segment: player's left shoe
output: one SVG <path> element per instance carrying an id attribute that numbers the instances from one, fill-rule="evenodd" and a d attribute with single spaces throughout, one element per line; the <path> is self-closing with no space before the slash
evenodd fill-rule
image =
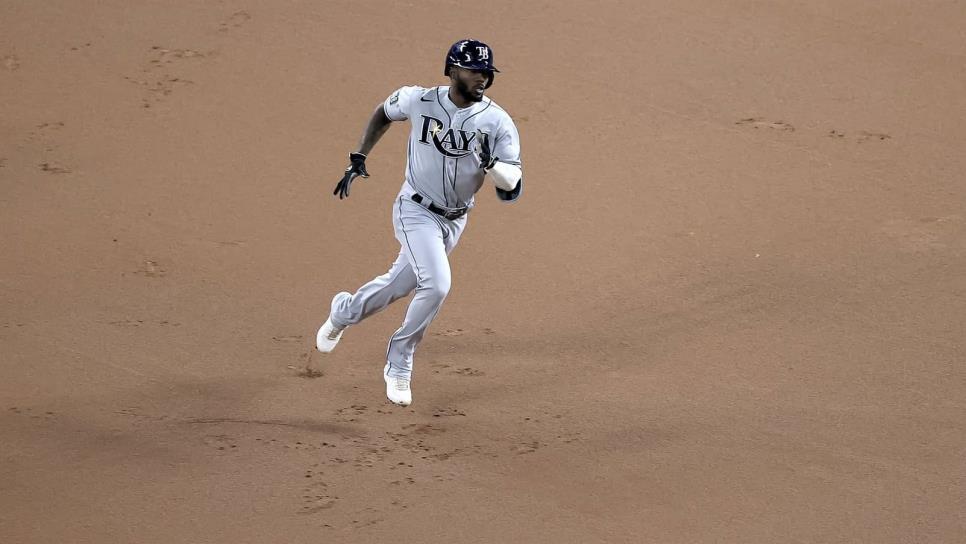
<path id="1" fill-rule="evenodd" d="M 317 335 L 317 350 L 323 353 L 330 353 L 336 346 L 341 338 L 346 327 L 338 327 L 333 324 L 331 320 L 331 312 L 329 317 L 323 325 L 319 329 Z M 338 298 L 344 295 L 351 296 L 351 294 L 346 292 L 340 292 L 333 299 L 333 306 Z"/>
<path id="2" fill-rule="evenodd" d="M 386 393 L 388 400 L 394 404 L 401 406 L 409 406 L 412 402 L 412 395 L 411 391 L 410 380 L 405 378 L 399 378 L 393 377 L 388 375 L 389 365 L 387 364 L 384 369 L 384 379 L 386 383 Z"/>

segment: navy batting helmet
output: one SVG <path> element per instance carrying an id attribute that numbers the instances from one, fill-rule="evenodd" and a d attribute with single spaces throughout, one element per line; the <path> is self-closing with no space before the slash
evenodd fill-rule
<path id="1" fill-rule="evenodd" d="M 500 72 L 493 65 L 493 51 L 487 44 L 476 40 L 467 39 L 458 41 L 452 45 L 447 54 L 444 71 L 444 75 L 449 76 L 451 65 L 471 70 L 480 70 L 486 73 L 488 77 L 486 89 L 492 85 L 494 78 L 494 72 Z"/>

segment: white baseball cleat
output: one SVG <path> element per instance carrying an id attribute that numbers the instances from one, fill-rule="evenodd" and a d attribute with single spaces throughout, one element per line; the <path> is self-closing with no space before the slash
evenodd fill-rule
<path id="1" fill-rule="evenodd" d="M 409 379 L 392 377 L 388 375 L 389 366 L 387 365 L 384 370 L 384 379 L 386 383 L 386 393 L 388 400 L 394 404 L 401 406 L 409 406 L 412 402 L 412 397 Z"/>
<path id="2" fill-rule="evenodd" d="M 338 328 L 331 322 L 331 312 L 330 316 L 320 328 L 317 334 L 317 350 L 323 353 L 329 353 L 334 350 L 340 339 L 346 327 Z M 333 299 L 332 303 L 333 307 L 338 298 L 344 295 L 351 296 L 351 294 L 346 292 L 339 292 Z"/>
<path id="3" fill-rule="evenodd" d="M 330 353 L 337 345 L 345 329 L 335 327 L 329 318 L 325 322 L 320 328 L 317 334 L 317 350 L 323 353 Z"/>

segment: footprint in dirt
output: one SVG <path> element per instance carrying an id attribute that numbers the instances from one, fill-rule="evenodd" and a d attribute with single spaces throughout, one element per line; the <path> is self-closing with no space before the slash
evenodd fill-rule
<path id="1" fill-rule="evenodd" d="M 146 277 L 164 277 L 167 273 L 165 269 L 161 267 L 157 261 L 151 260 L 145 260 L 139 269 L 133 273 L 139 275 Z"/>
<path id="2" fill-rule="evenodd" d="M 788 132 L 792 132 L 796 129 L 790 124 L 781 120 L 775 121 L 769 121 L 761 117 L 754 117 L 741 119 L 735 122 L 736 125 L 747 126 L 755 129 L 759 129 L 763 128 L 768 129 Z"/>
<path id="3" fill-rule="evenodd" d="M 433 417 L 441 417 L 466 416 L 466 413 L 464 411 L 454 408 L 442 408 L 434 410 Z"/>
<path id="4" fill-rule="evenodd" d="M 234 28 L 238 28 L 244 25 L 253 18 L 247 11 L 242 10 L 232 14 L 228 19 L 219 24 L 218 32 L 227 32 Z"/>
<path id="5" fill-rule="evenodd" d="M 835 139 L 846 140 L 852 140 L 861 143 L 872 141 L 883 141 L 891 138 L 890 134 L 865 131 L 860 131 L 852 135 L 850 135 L 842 131 L 833 129 L 828 132 L 827 137 Z"/>
<path id="6" fill-rule="evenodd" d="M 140 70 L 141 75 L 132 77 L 125 75 L 124 79 L 140 87 L 145 91 L 142 97 L 142 107 L 149 108 L 153 105 L 161 102 L 163 98 L 172 94 L 177 88 L 195 84 L 190 80 L 170 73 L 156 74 L 160 70 L 174 70 L 176 65 L 188 60 L 199 60 L 209 56 L 215 52 L 204 53 L 191 49 L 170 49 L 155 45 L 151 47 L 149 57 Z"/>
<path id="7" fill-rule="evenodd" d="M 65 165 L 54 162 L 44 162 L 37 165 L 41 171 L 51 174 L 67 174 L 72 173 L 71 169 Z"/>
<path id="8" fill-rule="evenodd" d="M 370 519 L 353 519 L 351 525 L 353 529 L 360 529 L 376 525 L 385 521 L 385 518 L 381 517 L 371 517 L 374 516 L 378 516 L 380 513 L 376 508 L 368 507 L 363 511 L 356 513 L 360 518 L 368 517 Z"/>
<path id="9" fill-rule="evenodd" d="M 350 405 L 352 406 L 341 408 L 336 410 L 336 414 L 342 422 L 355 422 L 358 420 L 358 416 L 362 416 L 366 414 L 368 410 L 367 405 Z"/>
<path id="10" fill-rule="evenodd" d="M 140 406 L 133 406 L 122 408 L 112 413 L 134 419 L 138 421 L 166 421 L 170 419 L 170 416 L 166 415 L 157 415 L 144 412 Z"/>
<path id="11" fill-rule="evenodd" d="M 65 127 L 65 123 L 60 121 L 54 122 L 45 122 L 38 125 L 28 133 L 24 141 L 32 147 L 38 147 L 42 149 L 44 158 L 49 158 L 51 153 L 58 151 L 58 133 Z M 37 168 L 46 173 L 55 175 L 62 174 L 68 174 L 72 172 L 71 168 L 67 165 L 57 160 L 48 159 L 47 161 L 37 164 Z"/>
<path id="12" fill-rule="evenodd" d="M 875 141 L 883 141 L 891 138 L 891 136 L 887 134 L 883 133 L 879 133 L 864 131 L 860 131 L 857 140 L 858 142 Z"/>
<path id="13" fill-rule="evenodd" d="M 532 441 L 516 445 L 511 447 L 511 451 L 519 455 L 534 453 L 544 445 L 538 441 Z"/>
<path id="14" fill-rule="evenodd" d="M 313 379 L 323 377 L 324 373 L 322 369 L 318 368 L 317 364 L 313 363 L 312 356 L 312 352 L 304 352 L 299 356 L 300 362 L 296 365 L 288 365 L 287 368 L 294 371 L 297 377 L 305 379 Z"/>
<path id="15" fill-rule="evenodd" d="M 453 371 L 453 373 L 459 375 L 463 376 L 476 377 L 484 375 L 483 371 L 469 367 L 462 367 L 464 368 L 459 368 Z"/>
<path id="16" fill-rule="evenodd" d="M 324 376 L 324 371 L 307 366 L 296 369 L 296 376 L 300 378 L 307 379 L 315 379 L 320 378 Z M 296 367 L 289 367 L 294 369 Z"/>
<path id="17" fill-rule="evenodd" d="M 946 250 L 956 240 L 961 240 L 966 232 L 966 222 L 961 215 L 948 215 L 940 217 L 924 217 L 917 220 L 911 219 L 895 219 L 887 221 L 880 226 L 880 232 L 889 238 L 893 240 L 899 250 L 909 253 L 917 253 Z"/>
<path id="18" fill-rule="evenodd" d="M 152 53 L 150 58 L 147 63 L 149 69 L 178 62 L 185 59 L 202 59 L 209 55 L 192 49 L 169 49 L 159 46 L 151 46 Z"/>
<path id="19" fill-rule="evenodd" d="M 556 436 L 556 439 L 565 444 L 570 444 L 576 442 L 582 441 L 582 437 L 581 433 L 577 432 L 572 432 L 561 434 Z"/>
<path id="20" fill-rule="evenodd" d="M 222 241 L 215 241 L 214 243 L 221 247 L 241 247 L 246 245 L 246 240 L 224 240 Z"/>
<path id="21" fill-rule="evenodd" d="M 417 434 L 428 435 L 439 434 L 445 432 L 444 430 L 431 424 L 424 424 L 415 423 L 403 425 L 403 430 L 408 432 L 408 434 Z"/>
<path id="22" fill-rule="evenodd" d="M 350 405 L 349 407 L 341 408 L 337 410 L 337 415 L 347 415 L 345 414 L 361 415 L 365 414 L 368 409 L 367 405 Z"/>
<path id="23" fill-rule="evenodd" d="M 228 435 L 221 434 L 217 435 L 208 435 L 203 438 L 203 441 L 205 445 L 220 451 L 225 451 L 237 449 L 236 441 Z"/>
<path id="24" fill-rule="evenodd" d="M 31 133 L 32 137 L 40 136 L 44 136 L 52 132 L 59 131 L 65 127 L 65 123 L 60 121 L 56 122 L 46 122 L 36 126 L 36 130 Z"/>
<path id="25" fill-rule="evenodd" d="M 164 97 L 171 95 L 177 87 L 193 85 L 193 81 L 164 74 L 158 77 L 145 78 L 137 78 L 125 77 L 126 80 L 143 88 L 147 93 L 142 99 L 142 108 L 150 108 L 154 104 L 160 103 Z"/>
<path id="26" fill-rule="evenodd" d="M 465 451 L 461 448 L 457 448 L 450 451 L 432 454 L 424 456 L 421 458 L 430 461 L 445 461 L 455 456 L 462 454 Z"/>
<path id="27" fill-rule="evenodd" d="M 334 507 L 339 499 L 339 497 L 332 494 L 328 489 L 328 484 L 319 478 L 323 477 L 321 472 L 310 469 L 305 471 L 304 478 L 310 481 L 302 490 L 302 506 L 297 513 L 305 515 L 314 514 Z"/>
<path id="28" fill-rule="evenodd" d="M 127 328 L 134 328 L 146 325 L 155 325 L 163 327 L 178 327 L 182 324 L 165 320 L 145 322 L 144 320 L 117 320 L 108 322 L 107 324 L 118 327 Z"/>
<path id="29" fill-rule="evenodd" d="M 26 135 L 24 142 L 33 146 L 42 147 L 44 151 L 49 152 L 55 151 L 58 143 L 58 133 L 65 128 L 65 123 L 59 121 L 55 122 L 45 122 L 38 125 Z M 46 165 L 53 167 L 58 166 L 52 163 L 46 163 L 39 165 L 42 169 Z"/>
<path id="30" fill-rule="evenodd" d="M 20 62 L 19 58 L 15 55 L 6 55 L 0 58 L 0 63 L 6 70 L 13 71 L 17 70 L 20 66 Z"/>
<path id="31" fill-rule="evenodd" d="M 47 420 L 54 419 L 57 414 L 52 411 L 34 410 L 33 408 L 25 407 L 19 407 L 15 406 L 8 408 L 8 411 L 20 415 L 34 419 L 43 419 Z"/>

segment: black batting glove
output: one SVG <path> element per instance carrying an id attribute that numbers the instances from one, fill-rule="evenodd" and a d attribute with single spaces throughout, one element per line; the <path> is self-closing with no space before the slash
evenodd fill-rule
<path id="1" fill-rule="evenodd" d="M 356 152 L 349 154 L 350 162 L 349 166 L 345 169 L 345 174 L 339 182 L 334 190 L 333 195 L 338 195 L 340 199 L 348 198 L 351 184 L 356 177 L 361 176 L 368 179 L 369 175 L 366 169 L 365 162 L 367 155 Z"/>
<path id="2" fill-rule="evenodd" d="M 487 171 L 492 168 L 499 159 L 497 157 L 493 157 L 492 154 L 489 139 L 489 135 L 481 131 L 477 131 L 479 145 L 478 156 L 481 169 Z"/>

